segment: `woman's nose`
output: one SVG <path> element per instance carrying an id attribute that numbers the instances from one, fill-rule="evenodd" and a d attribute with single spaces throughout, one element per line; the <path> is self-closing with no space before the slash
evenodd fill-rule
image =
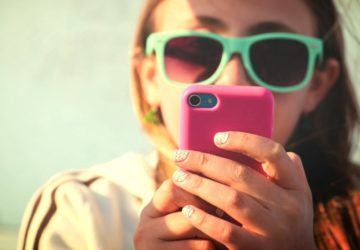
<path id="1" fill-rule="evenodd" d="M 225 67 L 224 71 L 223 71 L 218 79 L 215 84 L 220 85 L 251 85 L 251 81 L 249 79 L 244 66 L 241 58 L 240 55 L 233 55 Z"/>

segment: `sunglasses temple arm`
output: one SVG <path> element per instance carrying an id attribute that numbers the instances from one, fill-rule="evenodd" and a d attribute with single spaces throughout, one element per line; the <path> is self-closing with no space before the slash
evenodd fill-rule
<path id="1" fill-rule="evenodd" d="M 154 49 L 154 40 L 155 40 L 153 35 L 150 35 L 146 40 L 145 51 L 145 55 L 147 56 L 151 55 Z"/>

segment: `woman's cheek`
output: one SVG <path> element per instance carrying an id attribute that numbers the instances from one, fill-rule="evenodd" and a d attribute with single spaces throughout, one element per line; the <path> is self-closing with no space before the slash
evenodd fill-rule
<path id="1" fill-rule="evenodd" d="M 275 104 L 275 111 L 274 124 L 273 139 L 283 145 L 285 145 L 292 134 L 296 127 L 303 110 L 305 99 L 305 91 L 302 90 L 291 93 L 281 93 L 274 94 Z"/>
<path id="2" fill-rule="evenodd" d="M 180 111 L 181 97 L 183 88 L 177 88 L 164 83 L 160 85 L 159 92 L 160 90 L 160 104 L 162 116 L 166 127 L 169 132 L 172 139 L 177 145 L 179 144 L 180 124 Z"/>

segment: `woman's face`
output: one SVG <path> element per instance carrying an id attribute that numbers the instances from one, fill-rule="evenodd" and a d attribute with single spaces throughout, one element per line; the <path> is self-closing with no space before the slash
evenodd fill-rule
<path id="1" fill-rule="evenodd" d="M 165 0 L 158 6 L 154 14 L 154 31 L 193 30 L 209 31 L 226 36 L 246 36 L 255 31 L 259 33 L 266 32 L 291 32 L 311 36 L 315 35 L 315 20 L 311 12 L 302 0 L 226 0 L 221 1 L 215 0 Z M 166 126 L 175 142 L 179 143 L 180 107 L 180 100 L 183 89 L 167 84 L 162 78 L 155 62 L 155 57 L 149 57 L 144 65 L 147 65 L 141 74 L 143 83 L 151 85 L 145 88 L 149 103 L 153 106 L 159 106 Z M 301 114 L 314 108 L 311 92 L 312 82 L 303 89 L 290 93 L 274 93 L 275 101 L 275 115 L 274 140 L 283 144 L 287 142 L 295 127 Z M 215 84 L 228 85 L 253 85 L 247 76 L 240 56 L 234 55 Z"/>

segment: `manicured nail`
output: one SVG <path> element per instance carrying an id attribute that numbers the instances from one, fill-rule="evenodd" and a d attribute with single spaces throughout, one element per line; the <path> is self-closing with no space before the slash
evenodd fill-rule
<path id="1" fill-rule="evenodd" d="M 182 208 L 182 212 L 184 216 L 185 215 L 187 218 L 191 218 L 191 217 L 194 213 L 194 209 L 191 207 L 193 206 L 187 205 L 186 206 Z"/>
<path id="2" fill-rule="evenodd" d="M 180 169 L 178 169 L 174 172 L 173 177 L 173 179 L 177 182 L 184 182 L 188 175 L 188 174 Z"/>
<path id="3" fill-rule="evenodd" d="M 225 144 L 227 141 L 229 137 L 229 133 L 225 133 L 227 132 L 223 133 L 217 133 L 214 138 L 215 143 L 221 145 L 221 144 Z"/>
<path id="4" fill-rule="evenodd" d="M 224 212 L 224 211 L 218 208 L 216 210 L 216 215 L 221 218 L 222 216 L 223 218 Z"/>
<path id="5" fill-rule="evenodd" d="M 262 164 L 261 167 L 262 165 L 262 169 L 267 179 L 271 179 L 271 175 L 270 171 L 269 166 L 268 164 Z"/>
<path id="6" fill-rule="evenodd" d="M 174 153 L 173 158 L 175 162 L 179 162 L 183 161 L 188 157 L 189 153 L 188 151 L 184 150 L 176 150 Z"/>

